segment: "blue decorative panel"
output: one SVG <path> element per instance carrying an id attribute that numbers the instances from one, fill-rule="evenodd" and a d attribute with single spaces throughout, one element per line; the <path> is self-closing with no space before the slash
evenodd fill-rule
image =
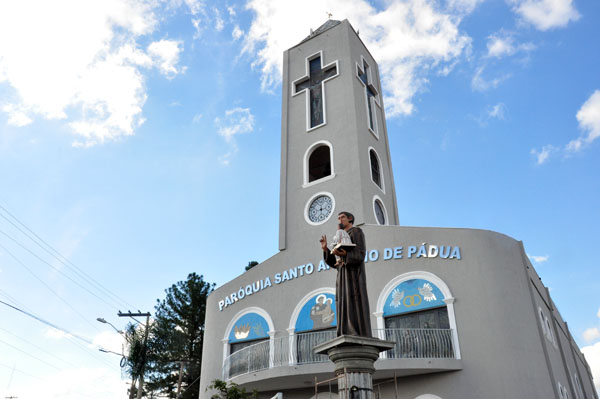
<path id="1" fill-rule="evenodd" d="M 394 288 L 386 300 L 384 307 L 384 316 L 388 316 L 398 314 L 442 306 L 445 306 L 443 294 L 435 284 L 423 279 L 413 279 L 402 282 Z"/>
<path id="2" fill-rule="evenodd" d="M 229 342 L 232 343 L 253 340 L 268 337 L 268 331 L 269 329 L 268 324 L 264 318 L 256 313 L 247 313 L 239 318 L 235 323 L 229 335 Z"/>
<path id="3" fill-rule="evenodd" d="M 336 318 L 335 295 L 327 293 L 322 293 L 314 296 L 307 301 L 302 307 L 295 325 L 296 332 L 306 331 L 316 329 L 330 328 L 336 326 Z"/>

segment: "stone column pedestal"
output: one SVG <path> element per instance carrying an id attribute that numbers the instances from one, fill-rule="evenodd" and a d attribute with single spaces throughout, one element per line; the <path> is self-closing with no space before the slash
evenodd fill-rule
<path id="1" fill-rule="evenodd" d="M 341 336 L 314 347 L 314 352 L 320 354 L 327 354 L 335 366 L 334 373 L 342 378 L 338 378 L 338 394 L 340 399 L 373 399 L 373 394 L 372 375 L 375 370 L 374 363 L 379 357 L 379 353 L 394 347 L 395 342 L 382 340 L 375 338 L 355 336 Z"/>

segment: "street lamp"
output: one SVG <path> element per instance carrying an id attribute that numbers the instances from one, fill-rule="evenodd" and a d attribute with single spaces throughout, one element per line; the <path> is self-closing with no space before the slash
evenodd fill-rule
<path id="1" fill-rule="evenodd" d="M 99 322 L 106 324 L 108 324 L 118 333 L 122 335 L 123 335 L 123 331 L 122 330 L 118 330 L 113 324 L 105 320 L 104 318 L 98 317 L 96 320 Z"/>

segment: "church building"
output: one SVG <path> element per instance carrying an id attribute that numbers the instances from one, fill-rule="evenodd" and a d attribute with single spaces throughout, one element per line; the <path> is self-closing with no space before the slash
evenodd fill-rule
<path id="1" fill-rule="evenodd" d="M 527 256 L 522 242 L 497 232 L 474 229 L 400 226 L 378 65 L 348 21 L 329 20 L 298 44 L 283 53 L 279 253 L 215 290 L 207 300 L 200 393 L 200 399 L 209 399 L 214 392 L 205 389 L 217 378 L 259 391 L 260 398 L 307 399 L 315 397 L 315 383 L 333 378 L 333 364 L 326 356 L 313 353 L 313 347 L 335 337 L 336 316 L 335 295 L 336 271 L 324 264 L 318 238 L 325 233 L 330 239 L 337 229 L 337 215 L 342 211 L 352 212 L 366 239 L 365 267 L 373 337 L 397 342 L 393 349 L 381 353 L 373 378 L 374 398 L 429 399 L 598 399 L 589 366 Z M 316 385 L 319 398 L 338 398 L 336 380 Z"/>

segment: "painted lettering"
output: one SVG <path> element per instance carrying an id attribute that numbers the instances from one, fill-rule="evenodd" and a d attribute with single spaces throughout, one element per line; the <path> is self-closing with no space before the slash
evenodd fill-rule
<path id="1" fill-rule="evenodd" d="M 451 259 L 455 258 L 460 260 L 461 259 L 460 248 L 457 246 L 455 246 L 452 251 L 451 256 L 450 254 L 450 259 Z"/>
<path id="2" fill-rule="evenodd" d="M 394 248 L 393 255 L 394 259 L 401 259 L 402 257 L 402 255 L 403 247 L 401 246 Z"/>
<path id="3" fill-rule="evenodd" d="M 392 249 L 390 248 L 384 248 L 384 254 L 383 258 L 384 260 L 388 260 L 392 258 Z"/>
<path id="4" fill-rule="evenodd" d="M 409 246 L 408 249 L 408 258 L 411 258 L 413 254 L 415 254 L 417 250 L 417 247 L 415 246 Z"/>

